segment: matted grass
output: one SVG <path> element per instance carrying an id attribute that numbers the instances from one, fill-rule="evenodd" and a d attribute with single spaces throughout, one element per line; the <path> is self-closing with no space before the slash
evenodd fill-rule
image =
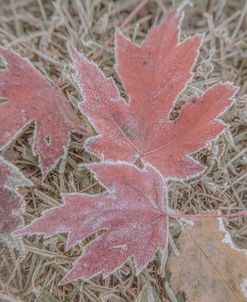
<path id="1" fill-rule="evenodd" d="M 216 141 L 194 156 L 199 159 L 209 167 L 205 174 L 192 180 L 183 182 L 171 181 L 169 185 L 170 207 L 185 213 L 201 213 L 205 211 L 242 209 L 247 206 L 247 42 L 247 4 L 245 0 L 191 0 L 184 10 L 184 16 L 182 38 L 197 32 L 204 32 L 206 35 L 195 70 L 195 77 L 178 101 L 173 113 L 174 117 L 191 93 L 199 93 L 217 81 L 231 81 L 240 86 L 236 102 L 223 118 L 231 127 Z M 70 62 L 66 46 L 68 41 L 91 58 L 112 35 L 114 31 L 138 4 L 137 0 L 54 0 L 0 0 L 0 41 L 1 45 L 15 50 L 23 56 L 28 57 L 37 68 L 59 85 L 72 103 L 82 101 L 78 89 L 72 84 Z M 131 261 L 105 280 L 100 275 L 87 282 L 78 281 L 59 287 L 58 282 L 70 268 L 73 262 L 82 252 L 86 242 L 81 242 L 68 252 L 64 251 L 66 234 L 43 240 L 42 236 L 26 236 L 19 244 L 21 250 L 11 250 L 2 242 L 0 253 L 0 301 L 38 301 L 42 302 L 71 301 L 107 301 L 112 302 L 131 301 L 142 302 L 161 301 L 184 302 L 182 293 L 173 293 L 169 285 L 169 275 L 165 268 L 165 259 L 158 255 L 137 278 Z M 26 207 L 24 217 L 26 224 L 41 214 L 43 210 L 58 205 L 61 201 L 60 192 L 85 192 L 96 193 L 102 189 L 93 178 L 88 171 L 79 167 L 79 163 L 97 160 L 83 150 L 83 137 L 73 134 L 66 161 L 62 159 L 42 184 L 38 160 L 33 154 L 30 147 L 33 133 L 32 124 L 3 155 L 22 170 L 35 184 L 33 188 L 24 188 L 19 191 L 25 198 Z M 123 30 L 133 40 L 140 43 L 152 25 L 156 24 L 170 9 L 180 5 L 182 1 L 150 0 L 147 4 Z M 234 240 L 240 247 L 247 248 L 247 217 L 236 217 L 224 221 Z M 111 43 L 96 61 L 107 75 L 113 76 L 124 95 L 114 68 L 114 47 Z M 176 248 L 176 237 L 179 233 L 180 227 L 177 221 L 170 219 L 170 248 Z"/>

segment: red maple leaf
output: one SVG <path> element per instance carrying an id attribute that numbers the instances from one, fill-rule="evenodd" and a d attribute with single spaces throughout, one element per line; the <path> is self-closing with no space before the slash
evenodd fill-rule
<path id="1" fill-rule="evenodd" d="M 71 271 L 63 278 L 61 283 L 66 283 L 80 278 L 87 279 L 101 272 L 106 276 L 125 263 L 128 258 L 133 256 L 137 273 L 141 271 L 154 256 L 155 252 L 159 248 L 163 251 L 167 245 L 167 236 L 168 220 L 166 216 L 166 191 L 162 176 L 151 166 L 147 165 L 144 170 L 140 170 L 133 165 L 121 163 L 101 163 L 87 165 L 96 175 L 98 179 L 109 191 L 98 195 L 78 194 L 64 194 L 64 204 L 57 208 L 46 210 L 42 216 L 29 225 L 15 232 L 15 235 L 39 233 L 44 233 L 49 236 L 57 233 L 68 232 L 67 249 L 79 241 L 100 230 L 106 231 L 87 246 L 84 254 L 75 262 Z"/>
<path id="2" fill-rule="evenodd" d="M 0 238 L 12 244 L 13 242 L 11 234 L 14 231 L 22 224 L 22 219 L 20 215 L 22 208 L 22 197 L 14 189 L 19 186 L 24 186 L 31 185 L 31 182 L 25 179 L 25 178 L 18 169 L 11 164 L 6 161 L 0 156 Z"/>
<path id="3" fill-rule="evenodd" d="M 0 55 L 5 59 L 8 64 L 6 70 L 0 73 L 0 97 L 7 100 L 0 104 L 0 148 L 4 148 L 12 139 L 16 137 L 21 130 L 33 120 L 36 124 L 36 130 L 34 146 L 34 151 L 40 155 L 41 167 L 44 172 L 48 172 L 58 159 L 61 156 L 65 153 L 65 149 L 69 142 L 69 131 L 77 131 L 85 135 L 86 131 L 80 119 L 73 110 L 68 101 L 59 88 L 52 85 L 48 79 L 32 66 L 28 60 L 22 58 L 13 52 L 0 47 Z"/>
<path id="4" fill-rule="evenodd" d="M 186 177 L 202 171 L 202 166 L 187 155 L 201 148 L 225 129 L 226 125 L 216 119 L 231 103 L 236 88 L 228 84 L 217 84 L 210 88 L 201 96 L 194 99 L 183 107 L 178 118 L 174 121 L 169 120 L 169 114 L 177 98 L 192 77 L 192 71 L 202 39 L 200 35 L 196 35 L 179 44 L 179 17 L 173 12 L 162 24 L 151 31 L 145 41 L 139 46 L 132 43 L 117 32 L 116 36 L 117 68 L 119 75 L 129 97 L 129 104 L 122 99 L 112 79 L 107 79 L 94 63 L 89 61 L 72 48 L 71 53 L 77 72 L 77 78 L 85 98 L 81 107 L 98 132 L 98 136 L 88 139 L 87 144 L 88 150 L 105 159 L 135 162 L 140 159 L 147 163 L 142 171 L 131 164 L 122 162 L 93 164 L 87 165 L 96 175 L 99 181 L 109 190 L 99 195 L 77 194 L 64 194 L 64 205 L 45 211 L 42 217 L 35 220 L 29 225 L 15 232 L 15 235 L 43 233 L 47 236 L 68 231 L 67 248 L 99 231 L 104 231 L 86 247 L 85 252 L 74 264 L 72 270 L 63 278 L 61 283 L 66 283 L 80 278 L 87 279 L 101 272 L 106 276 L 126 262 L 127 258 L 134 257 L 137 273 L 141 271 L 151 259 L 159 247 L 163 252 L 167 245 L 167 233 L 168 229 L 166 188 L 162 176 L 153 166 L 169 177 Z"/>
<path id="5" fill-rule="evenodd" d="M 106 78 L 94 63 L 87 60 L 84 56 L 79 54 L 75 49 L 71 49 L 71 54 L 77 73 L 76 77 L 85 99 L 81 107 L 97 131 L 99 136 L 87 139 L 87 149 L 102 159 L 135 162 L 140 159 L 153 165 L 164 175 L 170 177 L 187 177 L 203 171 L 203 167 L 187 155 L 199 150 L 209 141 L 216 138 L 227 126 L 216 118 L 231 104 L 236 88 L 228 83 L 224 84 L 220 83 L 211 87 L 201 96 L 194 98 L 183 107 L 178 118 L 173 122 L 168 117 L 176 99 L 186 87 L 193 74 L 192 70 L 195 63 L 203 37 L 197 34 L 179 44 L 180 22 L 176 12 L 169 15 L 163 23 L 153 29 L 140 46 L 137 45 L 124 38 L 118 30 L 116 36 L 116 49 L 117 71 L 129 98 L 128 104 L 121 98 L 118 90 L 111 78 Z"/>

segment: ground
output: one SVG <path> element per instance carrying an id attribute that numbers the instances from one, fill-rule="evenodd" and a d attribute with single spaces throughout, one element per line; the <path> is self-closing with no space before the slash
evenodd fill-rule
<path id="1" fill-rule="evenodd" d="M 197 32 L 206 34 L 195 70 L 195 77 L 178 101 L 173 113 L 174 117 L 189 95 L 200 92 L 218 81 L 231 81 L 240 87 L 235 104 L 221 118 L 230 125 L 229 129 L 215 141 L 194 156 L 208 167 L 205 174 L 188 181 L 170 181 L 169 186 L 170 207 L 185 213 L 200 213 L 204 211 L 220 209 L 225 210 L 242 209 L 247 206 L 247 102 L 247 4 L 245 0 L 200 0 L 182 1 L 150 0 L 122 30 L 138 43 L 143 39 L 151 26 L 157 23 L 173 8 L 185 3 L 182 39 Z M 114 77 L 124 95 L 114 69 L 114 43 L 109 44 L 101 55 L 95 55 L 106 41 L 111 38 L 115 30 L 134 9 L 139 2 L 135 0 L 74 0 L 0 0 L 0 45 L 13 49 L 31 61 L 40 71 L 51 78 L 53 82 L 60 86 L 72 104 L 81 101 L 78 89 L 72 82 L 70 61 L 66 46 L 68 41 L 89 58 L 93 57 L 106 74 Z M 59 287 L 58 282 L 81 252 L 85 243 L 78 244 L 68 252 L 64 251 L 66 234 L 45 240 L 40 236 L 25 237 L 23 243 L 19 243 L 19 251 L 9 249 L 5 243 L 1 243 L 0 256 L 0 301 L 52 301 L 107 301 L 111 302 L 120 301 L 173 301 L 184 302 L 183 293 L 173 293 L 169 283 L 169 273 L 165 267 L 165 260 L 158 254 L 145 270 L 137 278 L 134 274 L 132 263 L 128 263 L 105 280 L 100 275 L 87 282 L 78 281 Z M 29 223 L 45 209 L 57 205 L 61 200 L 60 192 L 98 192 L 102 189 L 86 170 L 78 167 L 79 163 L 96 160 L 83 150 L 84 138 L 73 133 L 67 159 L 61 161 L 42 183 L 38 159 L 32 152 L 30 147 L 34 125 L 30 125 L 18 139 L 3 155 L 22 170 L 35 184 L 34 188 L 22 188 L 20 192 L 24 197 L 26 210 L 24 215 L 25 223 Z M 225 220 L 226 226 L 236 244 L 242 248 L 247 248 L 247 218 L 239 217 Z M 180 230 L 178 222 L 170 219 L 170 243 L 169 252 L 176 247 L 176 239 Z"/>

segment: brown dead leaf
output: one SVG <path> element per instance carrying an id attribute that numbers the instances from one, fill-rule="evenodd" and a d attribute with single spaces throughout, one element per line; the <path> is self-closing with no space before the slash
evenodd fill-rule
<path id="1" fill-rule="evenodd" d="M 187 299 L 186 301 L 193 302 L 240 302 L 247 301 L 247 252 L 236 248 L 231 240 L 229 234 L 225 231 L 222 220 L 214 220 L 196 222 L 193 226 L 186 226 L 178 241 L 180 256 L 176 256 L 174 253 L 170 256 L 167 264 L 168 269 L 171 273 L 171 286 L 175 293 L 179 291 L 184 291 Z"/>

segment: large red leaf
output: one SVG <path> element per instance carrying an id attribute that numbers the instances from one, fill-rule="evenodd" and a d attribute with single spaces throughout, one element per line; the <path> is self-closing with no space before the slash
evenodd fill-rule
<path id="1" fill-rule="evenodd" d="M 165 21 L 151 31 L 144 42 L 139 46 L 124 38 L 120 32 L 116 32 L 116 50 L 117 70 L 129 98 L 128 105 L 121 97 L 111 77 L 107 79 L 94 63 L 87 60 L 84 56 L 79 54 L 75 49 L 71 49 L 71 53 L 77 73 L 76 77 L 85 99 L 81 106 L 82 109 L 95 127 L 99 135 L 87 140 L 87 149 L 103 159 L 134 162 L 138 159 L 151 163 L 164 175 L 170 177 L 187 177 L 202 171 L 203 167 L 196 161 L 188 157 L 189 154 L 199 150 L 210 140 L 214 139 L 225 129 L 226 125 L 216 119 L 232 102 L 232 98 L 237 89 L 231 85 L 219 83 L 208 89 L 202 96 L 194 98 L 184 106 L 178 118 L 174 121 L 169 120 L 169 114 L 177 97 L 185 88 L 192 75 L 192 70 L 198 55 L 198 50 L 203 38 L 197 34 L 179 43 L 180 24 L 178 15 L 172 12 Z"/>
<path id="2" fill-rule="evenodd" d="M 2 148 L 7 144 L 28 124 L 34 120 L 36 124 L 36 135 L 34 145 L 34 151 L 39 154 L 42 168 L 45 173 L 55 164 L 59 157 L 65 153 L 65 149 L 69 142 L 69 131 L 76 131 L 85 134 L 85 129 L 80 119 L 73 110 L 68 101 L 59 88 L 51 84 L 48 79 L 32 66 L 28 60 L 22 58 L 13 52 L 0 47 L 0 55 L 5 59 L 8 64 L 6 70 L 0 73 L 0 97 L 8 100 L 0 104 L 0 148 Z"/>
<path id="3" fill-rule="evenodd" d="M 46 210 L 43 216 L 27 226 L 17 231 L 15 235 L 38 233 L 44 233 L 49 236 L 57 233 L 68 232 L 67 249 L 74 245 L 77 241 L 82 240 L 99 230 L 107 231 L 87 246 L 85 252 L 75 263 L 71 271 L 63 278 L 62 283 L 66 283 L 80 278 L 87 279 L 101 272 L 106 276 L 125 263 L 127 259 L 133 256 L 137 272 L 143 269 L 154 255 L 158 247 L 163 251 L 167 244 L 167 229 L 168 220 L 166 216 L 166 191 L 162 176 L 151 166 L 147 165 L 145 170 L 140 170 L 133 165 L 125 164 L 101 163 L 88 165 L 103 185 L 107 187 L 108 191 L 98 195 L 78 194 L 64 194 L 64 204 L 57 208 Z"/>
<path id="4" fill-rule="evenodd" d="M 22 219 L 20 214 L 22 210 L 22 198 L 15 190 L 16 187 L 21 186 L 31 185 L 31 182 L 25 179 L 18 169 L 0 157 L 0 238 L 7 241 L 9 243 L 13 243 L 11 233 L 16 230 L 16 228 L 22 224 Z"/>

